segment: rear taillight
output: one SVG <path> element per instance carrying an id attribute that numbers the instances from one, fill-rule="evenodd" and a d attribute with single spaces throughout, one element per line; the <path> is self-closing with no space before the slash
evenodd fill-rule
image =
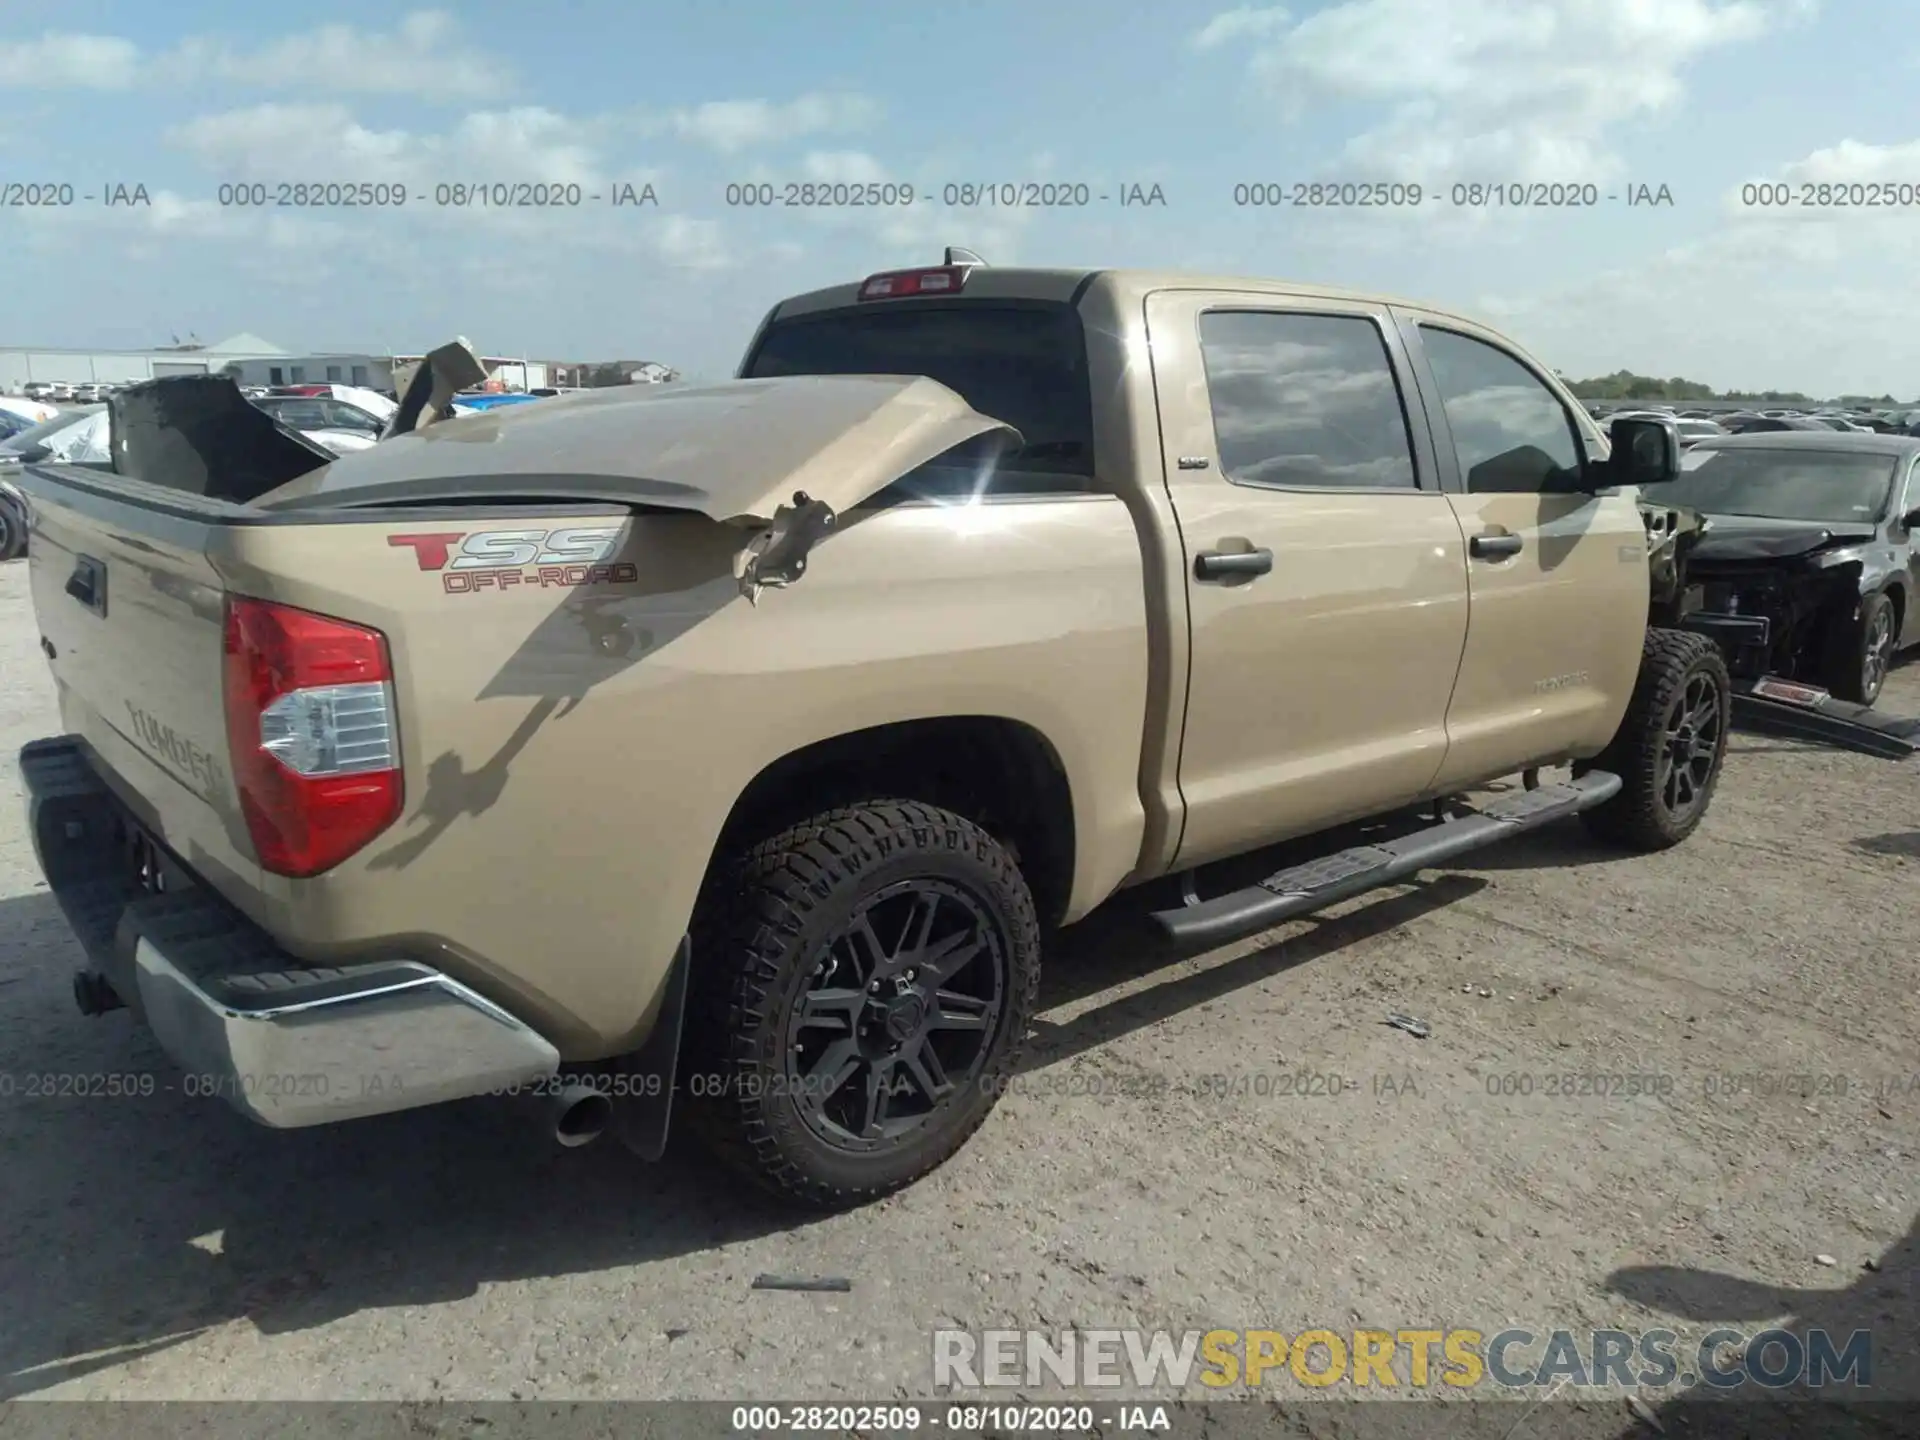
<path id="1" fill-rule="evenodd" d="M 241 808 L 262 868 L 276 874 L 299 878 L 322 873 L 362 848 L 400 815 L 403 794 L 388 649 L 380 632 L 313 613 L 249 598 L 229 597 L 226 614 L 224 682 L 228 735 Z"/>
<path id="2" fill-rule="evenodd" d="M 890 298 L 958 293 L 964 286 L 969 268 L 963 264 L 932 268 L 878 273 L 863 282 L 857 297 L 860 301 Z"/>

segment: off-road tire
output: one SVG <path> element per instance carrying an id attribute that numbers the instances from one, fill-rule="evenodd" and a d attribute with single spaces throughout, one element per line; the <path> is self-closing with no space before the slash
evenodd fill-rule
<path id="1" fill-rule="evenodd" d="M 1689 632 L 1652 628 L 1645 635 L 1640 671 L 1628 709 L 1613 739 L 1600 755 L 1575 767 L 1575 775 L 1598 769 L 1620 775 L 1623 789 L 1612 799 L 1581 814 L 1589 832 L 1609 842 L 1642 852 L 1662 851 L 1683 842 L 1705 817 L 1722 768 L 1731 722 L 1731 688 L 1727 665 L 1718 647 L 1706 637 Z M 1662 759 L 1670 752 L 1669 726 L 1681 701 L 1698 679 L 1710 684 L 1717 701 L 1711 765 L 1703 785 L 1697 786 L 1697 802 L 1675 810 L 1664 792 Z"/>
<path id="2" fill-rule="evenodd" d="M 702 900 L 692 939 L 693 979 L 680 1079 L 687 1127 L 726 1165 L 782 1199 L 818 1209 L 843 1209 L 873 1200 L 920 1178 L 950 1158 L 984 1122 L 1018 1063 L 1037 994 L 1041 953 L 1040 928 L 1030 890 L 1011 854 L 987 832 L 960 815 L 914 800 L 877 799 L 828 811 L 791 826 L 721 863 Z M 976 1077 L 957 1091 L 922 1129 L 893 1148 L 856 1156 L 827 1143 L 804 1119 L 787 1070 L 787 1020 L 831 946 L 863 902 L 903 881 L 923 878 L 959 888 L 973 897 L 997 928 L 1004 960 L 998 1017 Z"/>
<path id="3" fill-rule="evenodd" d="M 1826 686 L 1834 696 L 1842 700 L 1870 706 L 1879 698 L 1893 657 L 1893 646 L 1897 641 L 1897 616 L 1891 599 L 1883 592 L 1863 598 L 1859 617 L 1845 626 L 1833 647 L 1833 660 Z M 1869 645 L 1878 639 L 1883 639 L 1885 647 L 1876 673 L 1869 675 Z M 1876 635 L 1876 626 L 1887 626 L 1883 637 Z"/>

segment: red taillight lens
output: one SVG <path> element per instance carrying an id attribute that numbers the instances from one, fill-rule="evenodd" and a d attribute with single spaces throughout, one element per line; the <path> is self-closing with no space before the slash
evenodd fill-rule
<path id="1" fill-rule="evenodd" d="M 226 609 L 224 686 L 228 734 L 241 808 L 262 868 L 277 874 L 299 878 L 321 873 L 358 851 L 400 815 L 403 793 L 387 645 L 380 632 L 312 613 L 250 598 L 230 597 Z"/>
<path id="2" fill-rule="evenodd" d="M 963 288 L 969 269 L 964 265 L 880 273 L 869 277 L 862 285 L 858 295 L 859 301 L 926 295 L 957 293 Z"/>

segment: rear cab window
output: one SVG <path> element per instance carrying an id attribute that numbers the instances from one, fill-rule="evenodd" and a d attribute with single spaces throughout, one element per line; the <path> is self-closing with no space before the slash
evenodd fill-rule
<path id="1" fill-rule="evenodd" d="M 910 500 L 948 502 L 973 498 L 1104 493 L 1094 470 L 1092 398 L 1084 331 L 1077 310 L 1063 302 L 992 299 L 878 301 L 772 321 L 741 368 L 741 379 L 826 375 L 907 375 L 928 377 L 959 393 L 973 409 L 1018 429 L 1025 444 L 1007 453 L 997 437 L 980 437 L 919 468 L 868 502 L 877 505 Z"/>

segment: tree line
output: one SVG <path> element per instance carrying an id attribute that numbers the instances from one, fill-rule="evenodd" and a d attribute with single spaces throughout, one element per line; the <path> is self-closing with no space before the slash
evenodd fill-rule
<path id="1" fill-rule="evenodd" d="M 1645 376 L 1623 369 L 1606 376 L 1566 382 L 1576 397 L 1584 400 L 1711 401 L 1752 402 L 1785 405 L 1810 405 L 1822 402 L 1801 392 L 1778 390 L 1735 390 L 1719 391 L 1704 383 L 1679 377 Z M 1835 403 L 1852 403 L 1894 406 L 1902 404 L 1890 393 L 1877 396 L 1841 396 Z"/>

